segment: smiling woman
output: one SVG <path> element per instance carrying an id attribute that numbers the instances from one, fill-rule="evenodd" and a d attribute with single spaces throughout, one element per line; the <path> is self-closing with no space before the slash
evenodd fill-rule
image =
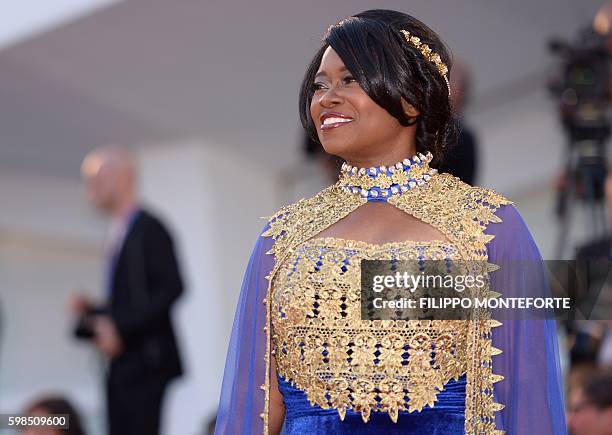
<path id="1" fill-rule="evenodd" d="M 300 92 L 299 109 L 303 127 L 327 152 L 345 159 L 337 182 L 312 197 L 286 206 L 270 217 L 257 242 L 245 274 L 229 347 L 217 423 L 216 434 L 441 434 L 562 434 L 566 432 L 553 320 L 521 320 L 495 321 L 485 308 L 475 308 L 467 320 L 373 320 L 362 317 L 360 276 L 362 260 L 389 260 L 391 265 L 401 260 L 443 260 L 450 265 L 465 260 L 500 264 L 514 260 L 528 260 L 540 265 L 541 257 L 523 220 L 508 199 L 490 189 L 472 186 L 433 168 L 441 160 L 450 132 L 449 54 L 439 37 L 423 23 L 405 13 L 376 9 L 351 16 L 330 27 L 307 70 Z M 540 267 L 519 276 L 502 269 L 483 286 L 483 295 L 492 296 L 491 289 L 513 297 L 547 295 L 548 289 Z"/>
<path id="2" fill-rule="evenodd" d="M 435 164 L 442 160 L 444 146 L 450 141 L 453 131 L 450 124 L 451 114 L 448 84 L 435 63 L 421 54 L 421 48 L 410 43 L 401 31 L 408 29 L 421 45 L 427 44 L 430 53 L 436 54 L 445 66 L 451 64 L 448 51 L 438 35 L 420 21 L 406 14 L 383 10 L 370 10 L 346 19 L 330 27 L 324 37 L 325 44 L 318 50 L 306 71 L 300 92 L 299 112 L 302 125 L 313 140 L 320 141 L 328 153 L 354 159 L 361 166 L 370 166 L 380 158 L 381 142 L 388 147 L 386 154 L 390 164 L 406 157 L 406 146 L 414 147 L 416 152 L 433 152 Z M 329 134 L 324 141 L 319 135 L 324 130 L 321 117 L 326 116 L 329 111 L 338 112 L 355 120 L 350 127 L 351 131 L 343 131 L 342 136 Z"/>

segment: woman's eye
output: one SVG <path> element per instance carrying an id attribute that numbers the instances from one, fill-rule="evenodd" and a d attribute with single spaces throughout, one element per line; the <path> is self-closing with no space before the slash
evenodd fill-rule
<path id="1" fill-rule="evenodd" d="M 317 82 L 319 83 L 314 83 L 312 86 L 313 91 L 317 91 L 322 89 L 326 87 L 325 86 L 323 83 Z M 357 81 L 354 77 L 350 76 L 348 76 L 343 79 L 343 82 L 348 83 L 354 81 L 356 82 Z"/>

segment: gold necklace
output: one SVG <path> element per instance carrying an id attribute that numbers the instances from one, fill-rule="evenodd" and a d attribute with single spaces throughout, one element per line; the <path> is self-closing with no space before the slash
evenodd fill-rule
<path id="1" fill-rule="evenodd" d="M 385 201 L 392 196 L 399 195 L 407 191 L 424 185 L 437 170 L 429 167 L 429 163 L 433 157 L 429 151 L 426 155 L 419 153 L 411 158 L 407 158 L 390 166 L 383 165 L 369 168 L 361 168 L 343 163 L 339 177 L 339 183 L 344 192 L 359 195 L 369 201 Z"/>

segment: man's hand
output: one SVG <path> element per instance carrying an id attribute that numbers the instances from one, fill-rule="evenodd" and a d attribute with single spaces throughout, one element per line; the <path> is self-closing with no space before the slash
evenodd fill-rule
<path id="1" fill-rule="evenodd" d="M 108 316 L 104 315 L 98 315 L 100 316 L 95 316 L 93 325 L 94 333 L 94 342 L 99 351 L 107 357 L 112 359 L 118 356 L 123 352 L 124 346 L 123 342 L 112 319 Z"/>
<path id="2" fill-rule="evenodd" d="M 81 315 L 87 312 L 91 306 L 91 302 L 88 297 L 81 293 L 72 296 L 68 301 L 68 310 L 75 315 Z"/>

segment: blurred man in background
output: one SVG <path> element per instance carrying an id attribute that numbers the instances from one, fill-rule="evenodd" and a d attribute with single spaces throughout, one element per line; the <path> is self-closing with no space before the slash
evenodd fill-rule
<path id="1" fill-rule="evenodd" d="M 571 435 L 612 435 L 612 373 L 609 371 L 595 371 L 584 376 L 579 383 L 571 388 L 568 397 L 568 426 Z"/>
<path id="2" fill-rule="evenodd" d="M 28 417 L 49 417 L 61 415 L 68 415 L 68 423 L 66 428 L 58 428 L 39 426 L 26 427 L 21 431 L 21 435 L 85 435 L 85 431 L 83 428 L 79 414 L 74 407 L 65 397 L 51 395 L 39 398 L 27 406 L 26 410 L 23 414 Z"/>
<path id="3" fill-rule="evenodd" d="M 450 78 L 451 96 L 451 104 L 454 114 L 454 120 L 457 132 L 454 142 L 447 147 L 442 164 L 438 168 L 440 172 L 447 172 L 459 178 L 463 181 L 473 186 L 477 179 L 478 167 L 478 147 L 476 135 L 473 131 L 465 122 L 463 115 L 465 108 L 469 102 L 471 90 L 471 77 L 466 65 L 459 61 L 454 60 Z"/>
<path id="4" fill-rule="evenodd" d="M 107 239 L 107 299 L 101 306 L 94 304 L 82 295 L 76 296 L 71 303 L 72 308 L 80 317 L 76 331 L 78 337 L 91 340 L 100 352 L 109 362 L 107 377 L 107 400 L 110 435 L 155 435 L 159 434 L 161 404 L 169 380 L 182 375 L 182 366 L 172 325 L 170 312 L 173 304 L 184 290 L 170 234 L 159 220 L 138 205 L 136 189 L 136 172 L 134 160 L 128 150 L 118 147 L 108 146 L 93 151 L 82 162 L 82 175 L 86 182 L 88 198 L 95 207 L 112 219 Z"/>

